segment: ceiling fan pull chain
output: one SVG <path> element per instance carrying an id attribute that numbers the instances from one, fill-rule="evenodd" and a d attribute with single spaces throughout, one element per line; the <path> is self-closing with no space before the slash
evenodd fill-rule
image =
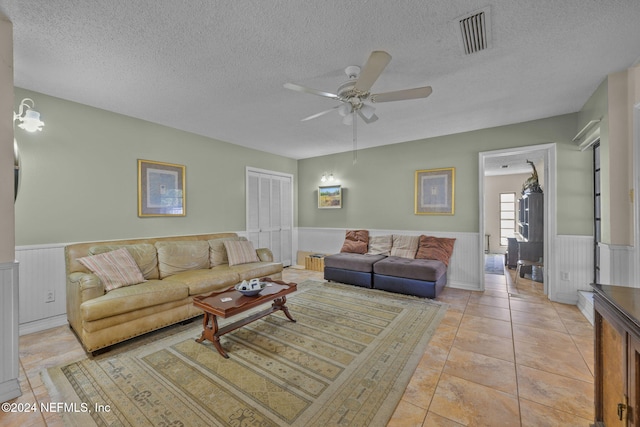
<path id="1" fill-rule="evenodd" d="M 355 165 L 357 162 L 357 120 L 356 113 L 355 111 L 351 114 L 353 114 L 353 164 Z"/>

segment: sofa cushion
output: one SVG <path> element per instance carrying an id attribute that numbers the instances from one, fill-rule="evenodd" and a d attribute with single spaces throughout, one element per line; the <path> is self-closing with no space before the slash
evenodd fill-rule
<path id="1" fill-rule="evenodd" d="M 180 272 L 164 280 L 166 282 L 175 282 L 179 285 L 186 285 L 189 290 L 189 295 L 197 295 L 210 292 L 222 290 L 232 286 L 241 281 L 239 274 L 231 270 L 221 270 L 204 269 L 200 270 L 191 270 Z"/>
<path id="2" fill-rule="evenodd" d="M 324 257 L 324 263 L 325 267 L 328 267 L 369 273 L 373 271 L 373 264 L 385 258 L 383 255 L 368 255 L 349 253 L 340 253 Z"/>
<path id="3" fill-rule="evenodd" d="M 369 255 L 382 255 L 389 256 L 391 251 L 392 243 L 392 235 L 384 235 L 382 236 L 371 236 L 369 239 L 369 247 L 367 253 Z"/>
<path id="4" fill-rule="evenodd" d="M 93 246 L 89 248 L 89 255 L 95 255 L 111 251 L 122 248 L 126 248 L 132 256 L 142 273 L 145 279 L 157 279 L 159 278 L 157 262 L 157 253 L 154 245 L 147 243 L 140 243 L 142 244 L 120 245 L 105 245 Z"/>
<path id="5" fill-rule="evenodd" d="M 185 271 L 190 270 L 209 269 L 209 243 L 206 241 L 162 241 L 155 243 L 158 254 L 158 260 L 159 274 L 161 279 Z"/>
<path id="6" fill-rule="evenodd" d="M 121 248 L 115 250 L 96 255 L 80 258 L 78 260 L 100 278 L 107 292 L 126 286 L 134 285 L 146 281 L 134 259 L 127 249 Z"/>
<path id="7" fill-rule="evenodd" d="M 224 245 L 224 241 L 237 241 L 245 238 L 235 237 L 229 237 L 227 238 L 223 238 L 213 239 L 208 241 L 210 248 L 210 266 L 213 267 L 224 264 L 228 264 L 228 258 L 226 249 Z"/>
<path id="8" fill-rule="evenodd" d="M 224 244 L 227 253 L 229 266 L 258 262 L 260 261 L 252 242 L 248 241 L 242 241 L 225 241 Z"/>
<path id="9" fill-rule="evenodd" d="M 368 230 L 347 230 L 345 234 L 345 239 L 342 247 L 340 253 L 351 253 L 364 254 L 368 251 L 369 234 Z"/>
<path id="10" fill-rule="evenodd" d="M 100 297 L 89 300 L 80 305 L 80 309 L 83 321 L 91 321 L 165 303 L 172 301 L 180 300 L 188 297 L 188 287 L 171 281 L 150 280 L 144 283 L 116 289 Z"/>
<path id="11" fill-rule="evenodd" d="M 239 276 L 240 281 L 245 280 L 249 280 L 255 278 L 260 278 L 272 276 L 272 275 L 277 277 L 283 271 L 283 266 L 281 263 L 271 262 L 261 262 L 257 263 L 250 263 L 229 267 L 232 271 L 236 272 Z"/>
<path id="12" fill-rule="evenodd" d="M 427 259 L 438 260 L 442 262 L 447 266 L 448 266 L 453 250 L 456 238 L 440 238 L 432 236 L 421 235 L 420 238 L 418 250 L 416 256 L 419 259 Z"/>
<path id="13" fill-rule="evenodd" d="M 373 266 L 373 273 L 385 275 L 426 281 L 435 282 L 447 271 L 447 267 L 441 261 L 422 259 L 410 259 L 402 257 L 396 257 L 392 256 L 377 262 Z"/>
<path id="14" fill-rule="evenodd" d="M 411 259 L 415 258 L 419 242 L 419 236 L 399 235 L 393 235 L 393 240 L 390 255 L 393 256 L 407 258 Z"/>

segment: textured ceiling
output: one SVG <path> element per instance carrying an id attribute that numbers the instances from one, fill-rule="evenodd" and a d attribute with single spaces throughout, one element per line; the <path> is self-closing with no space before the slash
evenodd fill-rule
<path id="1" fill-rule="evenodd" d="M 335 112 L 303 123 L 300 119 L 337 105 L 335 101 L 282 88 L 286 81 L 333 93 L 346 78 L 344 67 L 364 64 L 372 50 L 385 50 L 394 57 L 371 91 L 380 92 L 430 85 L 434 93 L 426 99 L 376 104 L 377 122 L 358 125 L 359 149 L 509 124 L 578 111 L 607 74 L 631 67 L 640 56 L 640 0 L 486 0 L 389 1 L 385 0 L 316 1 L 284 0 L 261 1 L 165 0 L 0 0 L 0 9 L 14 24 L 15 85 L 31 90 L 248 147 L 298 159 L 352 150 L 352 131 Z M 455 18 L 490 5 L 492 48 L 475 54 L 463 55 Z"/>

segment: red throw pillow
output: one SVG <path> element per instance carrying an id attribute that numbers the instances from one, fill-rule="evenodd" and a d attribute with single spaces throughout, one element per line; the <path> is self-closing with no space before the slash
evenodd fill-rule
<path id="1" fill-rule="evenodd" d="M 368 250 L 369 234 L 368 230 L 347 230 L 344 243 L 340 252 L 343 253 L 352 253 L 365 254 Z"/>
<path id="2" fill-rule="evenodd" d="M 418 250 L 415 259 L 427 259 L 438 260 L 442 262 L 447 266 L 448 266 L 453 250 L 456 238 L 440 238 L 432 236 L 421 235 L 420 238 Z"/>

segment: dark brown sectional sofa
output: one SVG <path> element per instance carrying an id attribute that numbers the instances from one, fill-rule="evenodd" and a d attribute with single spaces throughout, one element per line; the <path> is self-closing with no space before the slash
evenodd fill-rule
<path id="1" fill-rule="evenodd" d="M 324 278 L 327 280 L 422 297 L 435 299 L 447 283 L 447 266 L 453 250 L 454 239 L 429 236 L 375 236 L 371 238 L 372 242 L 365 253 L 360 253 L 348 252 L 355 249 L 362 252 L 363 248 L 362 242 L 369 238 L 366 230 L 347 231 L 345 242 L 340 253 L 324 257 Z M 391 244 L 387 251 L 387 245 L 377 246 L 378 238 L 387 238 Z"/>

